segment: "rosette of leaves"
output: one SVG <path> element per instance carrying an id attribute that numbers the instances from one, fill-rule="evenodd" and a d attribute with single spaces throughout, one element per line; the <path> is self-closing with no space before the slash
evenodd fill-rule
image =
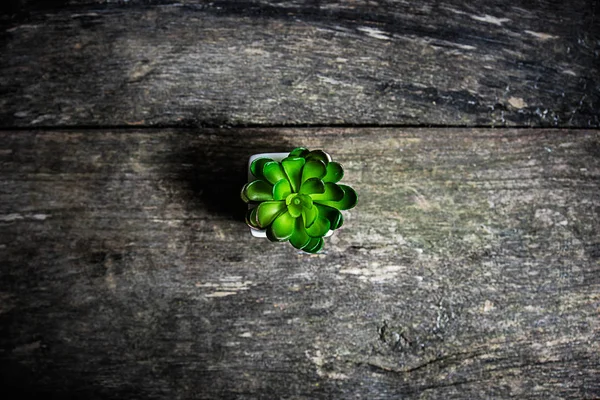
<path id="1" fill-rule="evenodd" d="M 337 183 L 343 178 L 343 168 L 339 163 L 333 162 L 328 154 L 321 150 L 310 151 L 305 148 L 296 148 L 284 159 L 280 162 L 267 158 L 259 158 L 250 165 L 251 173 L 256 179 L 243 186 L 241 196 L 244 201 L 255 206 L 248 211 L 245 222 L 253 229 L 265 229 L 269 240 L 278 242 L 289 241 L 296 248 L 309 253 L 316 253 L 321 250 L 324 244 L 323 237 L 331 230 L 335 230 L 341 227 L 344 220 L 340 211 L 352 208 L 357 204 L 357 193 L 349 186 Z"/>

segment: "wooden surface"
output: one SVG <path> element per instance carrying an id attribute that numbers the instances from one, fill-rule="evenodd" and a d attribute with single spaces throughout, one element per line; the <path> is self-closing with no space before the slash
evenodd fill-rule
<path id="1" fill-rule="evenodd" d="M 0 331 L 3 389 L 59 398 L 271 399 L 348 398 L 598 398 L 600 394 L 600 196 L 600 133 L 588 130 L 391 129 L 260 129 L 237 130 L 105 130 L 5 131 L 0 133 L 0 276 L 1 288 Z M 237 197 L 250 153 L 286 150 L 298 145 L 327 149 L 346 166 L 345 181 L 359 191 L 359 206 L 346 214 L 346 226 L 327 241 L 324 254 L 304 255 L 287 246 L 252 237 L 242 220 L 244 205 Z"/>
<path id="2" fill-rule="evenodd" d="M 600 399 L 600 42 L 597 0 L 554 1 L 458 0 L 388 1 L 328 1 L 7 0 L 0 3 L 0 376 L 3 396 L 70 399 L 446 399 L 457 398 Z M 325 252 L 311 256 L 251 236 L 243 221 L 245 206 L 239 199 L 247 158 L 253 153 L 289 150 L 300 145 L 327 150 L 346 167 L 346 180 L 359 194 L 359 206 L 345 213 L 346 225 L 326 242 Z"/>
<path id="3" fill-rule="evenodd" d="M 107 1 L 79 0 L 48 1 L 11 0 L 5 3 L 0 25 L 0 126 L 9 127 L 164 125 L 169 126 L 276 125 L 343 125 L 515 126 L 599 127 L 600 83 L 598 2 L 594 0 L 508 2 L 504 0 L 342 1 Z"/>

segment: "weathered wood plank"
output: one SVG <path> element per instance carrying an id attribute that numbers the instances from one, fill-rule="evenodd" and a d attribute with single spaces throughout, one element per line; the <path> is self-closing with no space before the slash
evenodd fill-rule
<path id="1" fill-rule="evenodd" d="M 596 131 L 440 129 L 373 129 L 237 130 L 208 130 L 0 132 L 0 356 L 4 388 L 15 387 L 24 392 L 97 398 L 457 398 L 597 398 L 600 394 L 600 232 L 600 134 Z M 253 152 L 285 150 L 297 145 L 327 149 L 347 167 L 345 180 L 360 193 L 359 207 L 346 214 L 346 226 L 329 240 L 324 254 L 305 256 L 286 246 L 252 238 L 240 218 L 245 205 L 237 199 L 247 157 Z"/>
<path id="2" fill-rule="evenodd" d="M 132 1 L 122 4 L 86 0 L 54 2 L 66 7 L 38 9 L 40 2 L 16 1 L 26 13 L 4 18 L 0 32 L 0 124 L 5 127 L 22 126 L 194 125 L 381 124 L 476 126 L 547 126 L 598 127 L 600 103 L 600 27 L 596 0 L 516 2 L 497 1 L 426 0 L 417 2 L 373 1 L 285 1 L 152 2 Z"/>

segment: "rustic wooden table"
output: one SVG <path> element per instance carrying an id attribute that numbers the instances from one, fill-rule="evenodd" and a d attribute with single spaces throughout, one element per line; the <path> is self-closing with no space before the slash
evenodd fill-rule
<path id="1" fill-rule="evenodd" d="M 599 398 L 600 392 L 600 42 L 599 4 L 593 0 L 517 2 L 495 1 L 200 1 L 12 0 L 1 5 L 0 30 L 0 371 L 4 391 L 41 398 L 130 399 L 172 399 Z M 347 182 L 359 192 L 359 206 L 345 213 L 346 223 L 316 256 L 249 236 L 239 193 L 251 153 L 290 150 L 298 145 L 326 149 L 345 165 Z"/>

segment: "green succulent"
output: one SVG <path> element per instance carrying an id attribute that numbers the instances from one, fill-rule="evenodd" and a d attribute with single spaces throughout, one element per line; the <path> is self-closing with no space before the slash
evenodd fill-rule
<path id="1" fill-rule="evenodd" d="M 357 194 L 351 187 L 337 183 L 342 179 L 344 173 L 341 164 L 332 161 L 330 155 L 321 150 L 310 151 L 300 147 L 291 151 L 287 157 L 280 162 L 267 158 L 260 158 L 253 161 L 250 168 L 252 174 L 256 179 L 245 185 L 240 195 L 244 201 L 255 206 L 248 211 L 245 222 L 252 228 L 266 230 L 268 239 L 275 242 L 289 241 L 296 248 L 309 253 L 316 253 L 321 250 L 324 244 L 323 237 L 331 230 L 336 230 L 343 225 L 343 217 L 340 211 L 352 208 L 357 204 Z"/>

